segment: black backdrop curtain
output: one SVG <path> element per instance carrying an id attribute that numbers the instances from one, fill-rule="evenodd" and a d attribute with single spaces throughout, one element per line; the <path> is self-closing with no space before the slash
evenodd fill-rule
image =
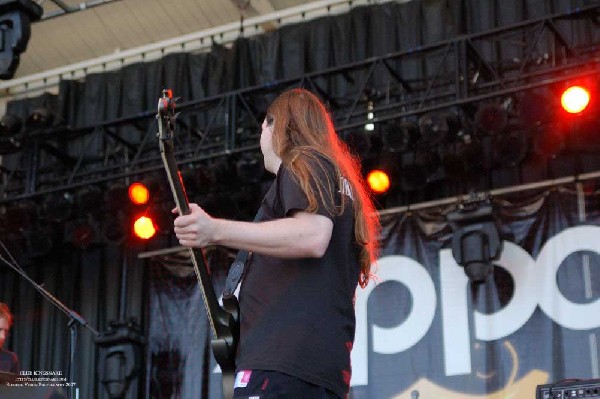
<path id="1" fill-rule="evenodd" d="M 412 49 L 467 33 L 472 33 L 510 24 L 528 18 L 566 11 L 598 2 L 581 0 L 512 0 L 470 0 L 454 1 L 414 0 L 408 2 L 359 7 L 344 15 L 326 17 L 300 24 L 288 26 L 258 37 L 238 39 L 231 48 L 215 44 L 211 52 L 204 54 L 169 54 L 159 61 L 130 65 L 118 71 L 88 75 L 84 80 L 63 80 L 57 96 L 47 94 L 37 98 L 12 101 L 8 105 L 8 112 L 24 117 L 42 102 L 52 107 L 66 123 L 72 126 L 85 126 L 123 116 L 132 116 L 144 111 L 154 110 L 161 88 L 169 86 L 185 100 L 193 100 L 234 89 L 273 81 L 390 52 Z M 123 249 L 109 245 L 94 246 L 81 250 L 63 244 L 51 255 L 39 258 L 24 255 L 19 258 L 27 271 L 68 305 L 79 312 L 101 331 L 118 316 L 118 279 Z M 20 353 L 23 369 L 34 370 L 53 368 L 65 370 L 68 337 L 64 318 L 39 298 L 24 281 L 8 268 L 2 267 L 0 271 L 0 300 L 8 302 L 18 316 L 9 347 Z M 80 331 L 77 383 L 82 390 L 81 398 L 99 396 L 94 344 L 86 331 Z M 132 260 L 129 264 L 128 316 L 138 317 L 146 328 L 151 324 L 144 316 L 149 304 L 160 299 L 156 290 L 156 297 L 148 302 L 145 297 L 145 262 Z M 414 61 L 401 66 L 407 78 L 422 78 L 430 74 L 427 64 Z M 327 81 L 326 91 L 329 95 L 340 96 L 347 91 L 346 80 Z M 582 44 L 597 39 L 598 31 L 567 32 L 571 38 Z M 64 148 L 71 156 L 78 156 L 85 144 L 82 138 L 66 142 Z M 131 142 L 139 142 L 143 137 L 138 130 L 118 132 Z M 99 152 L 105 144 L 100 139 L 88 150 Z M 18 159 L 7 156 L 1 161 L 10 168 Z M 164 353 L 170 354 L 170 344 L 167 340 L 159 345 Z M 53 159 L 42 154 L 40 164 L 52 165 Z M 142 249 L 129 246 L 126 252 L 134 255 Z M 146 395 L 151 391 L 146 380 Z"/>
<path id="2" fill-rule="evenodd" d="M 14 242 L 9 248 L 27 274 L 67 306 L 83 316 L 95 330 L 102 332 L 108 327 L 108 322 L 119 318 L 119 296 L 122 268 L 125 263 L 123 257 L 142 249 L 131 246 L 124 252 L 123 247 L 115 245 L 91 245 L 84 250 L 65 243 L 57 245 L 53 251 L 43 256 L 28 256 L 18 252 L 24 246 Z M 8 343 L 10 348 L 19 355 L 22 370 L 37 371 L 62 371 L 66 378 L 68 374 L 68 358 L 69 340 L 68 317 L 40 295 L 29 283 L 9 267 L 3 265 L 0 269 L 0 298 L 9 305 L 15 316 L 15 323 Z M 104 388 L 98 387 L 97 351 L 92 334 L 85 328 L 79 326 L 75 360 L 76 380 L 82 398 L 105 397 L 98 392 Z M 127 311 L 127 318 L 136 318 L 139 323 L 145 323 L 144 275 L 145 269 L 143 262 L 130 261 L 128 266 Z M 137 387 L 132 390 L 137 393 Z"/>

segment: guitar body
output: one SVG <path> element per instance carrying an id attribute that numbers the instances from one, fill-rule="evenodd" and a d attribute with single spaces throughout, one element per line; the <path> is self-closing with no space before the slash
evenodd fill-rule
<path id="1" fill-rule="evenodd" d="M 235 378 L 235 357 L 239 340 L 239 304 L 237 298 L 233 295 L 222 298 L 224 310 L 231 315 L 234 321 L 230 334 L 225 335 L 211 340 L 211 349 L 216 361 L 221 366 L 222 374 L 223 398 L 233 398 L 233 393 Z"/>
<path id="2" fill-rule="evenodd" d="M 221 334 L 221 336 L 211 340 L 211 348 L 216 361 L 222 369 L 223 388 L 223 394 L 224 398 L 233 398 L 233 393 L 235 378 L 235 357 L 239 340 L 239 303 L 235 295 L 222 298 L 224 310 L 230 315 L 232 320 L 229 332 Z"/>
<path id="3" fill-rule="evenodd" d="M 235 373 L 235 358 L 239 337 L 239 305 L 236 297 L 232 295 L 223 298 L 223 307 L 220 306 L 211 281 L 209 272 L 202 249 L 188 248 L 201 291 L 213 337 L 211 347 L 214 356 L 222 371 L 223 379 L 223 399 L 229 399 L 233 397 Z M 175 122 L 177 115 L 175 111 L 175 101 L 170 90 L 163 90 L 163 95 L 159 100 L 157 118 L 159 122 L 159 131 L 158 135 L 161 155 L 175 202 L 180 215 L 190 214 L 189 203 L 174 155 L 174 148 Z"/>

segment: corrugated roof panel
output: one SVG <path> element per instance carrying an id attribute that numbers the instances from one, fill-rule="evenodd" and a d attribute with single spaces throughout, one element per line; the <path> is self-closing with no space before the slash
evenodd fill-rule
<path id="1" fill-rule="evenodd" d="M 23 77 L 112 54 L 187 34 L 221 26 L 239 21 L 242 14 L 247 18 L 255 16 L 260 13 L 253 6 L 254 0 L 242 11 L 236 5 L 239 0 L 117 0 L 82 11 L 67 14 L 32 24 L 30 40 L 26 52 L 21 55 L 21 62 L 14 78 Z M 323 0 L 261 0 L 256 5 L 259 10 L 279 10 L 311 3 L 319 3 Z M 93 0 L 62 0 L 66 5 L 77 8 L 86 1 L 91 4 Z M 42 3 L 45 13 L 57 11 L 58 7 L 49 0 Z"/>

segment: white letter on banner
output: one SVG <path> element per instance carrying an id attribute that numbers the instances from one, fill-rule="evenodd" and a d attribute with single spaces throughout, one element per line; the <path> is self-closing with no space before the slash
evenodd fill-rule
<path id="1" fill-rule="evenodd" d="M 444 355 L 445 365 L 445 372 L 447 376 L 471 374 L 471 351 L 467 296 L 468 279 L 462 267 L 457 264 L 450 249 L 442 249 L 440 253 L 440 276 Z"/>
<path id="2" fill-rule="evenodd" d="M 382 257 L 377 263 L 377 276 L 382 283 L 386 281 L 396 281 L 407 287 L 412 297 L 412 306 L 410 314 L 400 325 L 392 328 L 385 328 L 373 325 L 372 332 L 373 351 L 382 354 L 391 354 L 401 352 L 413 346 L 427 333 L 433 321 L 435 315 L 436 301 L 435 287 L 431 277 L 421 264 L 410 258 L 398 255 Z M 356 308 L 356 319 L 357 325 L 355 343 L 351 354 L 353 371 L 351 385 L 368 385 L 368 347 L 367 304 L 370 293 L 375 288 L 375 284 L 371 283 L 364 289 L 357 289 Z"/>
<path id="3" fill-rule="evenodd" d="M 540 294 L 539 303 L 541 308 L 547 315 L 561 326 L 575 330 L 584 330 L 600 327 L 600 298 L 588 304 L 580 304 L 574 303 L 565 298 L 559 289 L 556 274 L 561 264 L 567 256 L 578 251 L 588 251 L 600 253 L 600 226 L 579 226 L 564 230 L 546 242 L 537 259 L 537 268 L 541 275 Z M 581 284 L 583 291 L 583 282 Z"/>
<path id="4" fill-rule="evenodd" d="M 505 241 L 501 258 L 495 263 L 509 272 L 513 279 L 514 285 L 514 292 L 510 302 L 502 309 L 492 314 L 485 314 L 475 310 L 474 323 L 475 335 L 479 340 L 492 341 L 505 337 L 515 332 L 527 322 L 537 307 L 539 288 L 539 269 L 534 260 L 525 250 L 513 243 Z"/>

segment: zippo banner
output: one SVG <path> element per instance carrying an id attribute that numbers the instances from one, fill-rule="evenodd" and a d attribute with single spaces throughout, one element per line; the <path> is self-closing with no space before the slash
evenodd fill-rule
<path id="1" fill-rule="evenodd" d="M 358 289 L 356 302 L 357 330 L 352 355 L 352 398 L 534 398 L 536 385 L 568 378 L 598 378 L 598 341 L 600 321 L 600 228 L 597 209 L 598 199 L 586 198 L 567 191 L 552 191 L 517 206 L 508 203 L 498 204 L 504 241 L 502 257 L 497 261 L 494 274 L 485 284 L 473 289 L 463 270 L 456 262 L 449 247 L 451 232 L 441 216 L 433 213 L 395 215 L 384 219 L 383 254 L 378 263 L 378 284 L 371 284 L 364 290 Z M 596 207 L 593 212 L 585 211 L 590 204 Z"/>
<path id="2" fill-rule="evenodd" d="M 462 269 L 453 258 L 450 246 L 452 232 L 446 222 L 443 209 L 387 215 L 383 218 L 382 253 L 377 266 L 378 283 L 356 291 L 357 330 L 352 355 L 352 374 L 350 399 L 372 399 L 535 398 L 536 385 L 571 378 L 586 379 L 599 377 L 598 342 L 600 330 L 600 195 L 577 195 L 574 190 L 560 189 L 541 193 L 515 203 L 494 199 L 495 212 L 500 222 L 503 250 L 488 281 L 474 289 Z M 172 265 L 155 265 L 151 274 L 149 352 L 150 365 L 147 371 L 148 392 L 165 397 L 175 394 L 185 397 L 221 398 L 221 376 L 212 358 L 207 370 L 207 328 L 202 303 L 195 279 L 189 268 Z M 215 272 L 212 277 L 220 285 L 225 276 Z M 206 373 L 209 380 L 198 378 Z"/>

